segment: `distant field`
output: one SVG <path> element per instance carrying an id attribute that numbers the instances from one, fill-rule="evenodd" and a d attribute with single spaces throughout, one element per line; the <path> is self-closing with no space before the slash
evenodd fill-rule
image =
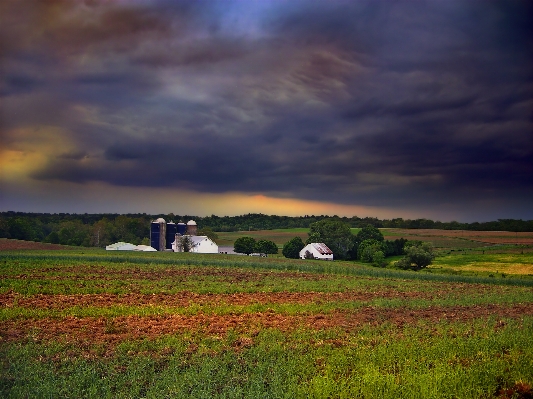
<path id="1" fill-rule="evenodd" d="M 520 250 L 533 251 L 533 232 L 520 233 L 508 232 L 492 232 L 440 230 L 422 229 L 380 229 L 386 239 L 391 240 L 402 238 L 431 242 L 436 249 L 455 250 L 459 250 L 472 249 L 481 252 L 484 250 L 490 251 L 494 245 L 520 245 Z M 297 229 L 287 229 L 233 232 L 221 232 L 217 233 L 219 236 L 218 245 L 231 246 L 237 238 L 244 236 L 249 236 L 253 237 L 257 240 L 262 239 L 272 240 L 280 247 L 292 238 L 296 236 L 301 237 L 305 241 L 308 237 L 308 229 L 302 228 Z M 351 229 L 353 234 L 357 234 L 360 229 Z M 500 251 L 503 248 L 495 248 Z M 507 250 L 513 250 L 508 247 Z"/>
<path id="2" fill-rule="evenodd" d="M 408 239 L 438 242 L 443 243 L 449 243 L 449 245 L 443 245 L 443 247 L 452 247 L 456 244 L 456 246 L 461 247 L 461 241 L 473 246 L 477 245 L 482 246 L 493 244 L 533 245 L 533 232 L 513 232 L 491 231 L 477 231 L 455 230 L 423 229 L 382 229 L 384 236 L 403 237 Z"/>
<path id="3" fill-rule="evenodd" d="M 308 233 L 309 229 L 305 229 L 284 229 L 270 230 L 252 231 L 230 232 L 216 232 L 219 237 L 217 244 L 221 246 L 232 246 L 237 238 L 245 236 L 250 236 L 257 240 L 261 240 L 261 239 L 273 241 L 280 248 L 288 241 L 296 236 L 300 237 L 305 241 L 308 237 Z"/>
<path id="4" fill-rule="evenodd" d="M 0 251 L 13 250 L 29 250 L 27 249 L 36 250 L 60 250 L 77 249 L 76 247 L 72 247 L 54 244 L 36 242 L 19 240 L 0 238 Z"/>
<path id="5" fill-rule="evenodd" d="M 76 251 L 2 251 L 0 259 L 0 398 L 44 397 L 82 398 L 244 398 L 416 398 L 528 398 L 533 394 L 533 283 L 517 278 L 476 278 L 377 269 L 351 262 L 326 262 L 237 256 L 163 253 L 116 253 L 80 249 Z"/>
<path id="6" fill-rule="evenodd" d="M 430 268 L 435 270 L 443 268 L 467 274 L 486 273 L 484 274 L 527 275 L 533 278 L 533 252 L 527 252 L 523 254 L 504 253 L 494 254 L 490 253 L 484 254 L 465 254 L 443 255 L 436 258 Z"/>
<path id="7" fill-rule="evenodd" d="M 523 275 L 533 277 L 533 233 L 493 232 L 405 229 L 380 229 L 386 239 L 391 240 L 402 238 L 431 242 L 437 251 L 438 256 L 429 270 L 436 272 L 478 276 L 500 275 Z M 281 248 L 283 244 L 295 236 L 299 236 L 305 241 L 308 236 L 308 229 L 297 229 L 283 230 L 274 230 L 224 233 L 218 233 L 220 238 L 219 245 L 226 245 L 231 246 L 237 238 L 246 235 L 251 236 L 258 240 L 265 239 L 273 241 Z M 355 235 L 360 229 L 352 229 Z"/>

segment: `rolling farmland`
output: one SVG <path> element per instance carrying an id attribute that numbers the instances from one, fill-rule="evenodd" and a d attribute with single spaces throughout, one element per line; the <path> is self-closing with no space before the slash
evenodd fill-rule
<path id="1" fill-rule="evenodd" d="M 217 255 L 158 253 L 108 253 L 92 250 L 46 251 L 0 251 L 0 345 L 2 362 L 0 397 L 139 397 L 316 398 L 331 397 L 400 398 L 423 397 L 494 398 L 531 397 L 533 381 L 533 280 L 521 275 L 495 278 L 407 272 L 374 268 L 350 262 L 327 262 Z M 515 259 L 531 259 L 527 254 L 507 254 Z M 463 262 L 464 255 L 452 255 Z"/>

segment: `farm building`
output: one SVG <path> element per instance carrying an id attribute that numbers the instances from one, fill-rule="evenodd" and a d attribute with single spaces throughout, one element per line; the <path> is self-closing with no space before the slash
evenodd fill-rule
<path id="1" fill-rule="evenodd" d="M 152 247 L 159 251 L 173 251 L 173 243 L 177 234 L 183 236 L 183 235 L 196 236 L 198 229 L 196 222 L 193 219 L 186 223 L 180 222 L 176 224 L 171 221 L 167 223 L 164 218 L 159 218 L 151 222 L 150 229 L 150 242 Z"/>
<path id="2" fill-rule="evenodd" d="M 246 254 L 234 252 L 234 246 L 219 246 L 218 248 L 218 252 L 221 254 L 240 255 L 246 255 Z"/>
<path id="3" fill-rule="evenodd" d="M 197 223 L 193 220 L 189 220 L 187 223 L 187 230 L 186 235 L 195 236 L 197 235 Z"/>
<path id="4" fill-rule="evenodd" d="M 167 224 L 164 218 L 159 218 L 152 222 L 151 221 L 150 232 L 150 243 L 152 247 L 159 251 L 164 251 L 166 248 L 166 236 Z"/>
<path id="5" fill-rule="evenodd" d="M 150 246 L 142 245 L 135 245 L 130 243 L 122 242 L 119 242 L 106 246 L 106 250 L 125 251 L 141 251 L 145 252 L 152 251 L 156 251 L 156 249 Z"/>
<path id="6" fill-rule="evenodd" d="M 185 252 L 186 250 L 185 246 L 190 244 L 190 248 L 188 248 L 188 252 L 197 253 L 218 253 L 218 245 L 206 236 L 202 236 L 184 235 L 185 236 L 176 235 L 175 241 L 172 244 L 172 248 L 174 252 Z M 186 239 L 189 243 L 184 243 Z"/>
<path id="7" fill-rule="evenodd" d="M 308 253 L 316 259 L 329 260 L 333 260 L 333 252 L 323 243 L 310 243 L 303 248 L 299 253 L 300 259 L 306 259 L 306 254 Z M 308 254 L 307 258 L 310 256 Z"/>

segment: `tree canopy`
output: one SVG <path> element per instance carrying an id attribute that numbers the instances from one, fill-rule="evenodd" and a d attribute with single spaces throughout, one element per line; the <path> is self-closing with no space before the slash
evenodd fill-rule
<path id="1" fill-rule="evenodd" d="M 424 243 L 417 241 L 412 241 L 407 244 L 405 248 L 405 257 L 396 262 L 396 267 L 407 270 L 413 270 L 417 271 L 427 267 L 431 264 L 435 257 L 432 246 L 428 243 Z"/>
<path id="2" fill-rule="evenodd" d="M 364 242 L 363 241 L 372 239 L 375 240 L 379 242 L 383 242 L 384 241 L 384 237 L 380 230 L 372 225 L 368 224 L 359 231 L 356 236 L 359 241 L 360 242 Z"/>
<path id="3" fill-rule="evenodd" d="M 326 219 L 315 223 L 310 226 L 309 237 L 306 242 L 307 244 L 312 243 L 324 243 L 332 250 L 335 259 L 347 259 L 349 252 L 353 247 L 354 243 L 352 234 L 349 226 L 342 221 L 330 219 Z"/>
<path id="4" fill-rule="evenodd" d="M 256 240 L 252 237 L 244 236 L 246 237 L 241 237 L 236 240 L 234 244 L 234 251 L 238 253 L 243 253 L 248 255 L 255 252 L 255 250 Z"/>
<path id="5" fill-rule="evenodd" d="M 345 217 L 318 215 L 308 215 L 295 217 L 259 214 L 249 214 L 237 216 L 218 216 L 214 215 L 203 217 L 191 215 L 159 214 L 148 215 L 144 213 L 130 214 L 118 214 L 104 213 L 100 214 L 34 213 L 6 211 L 0 213 L 0 238 L 7 238 L 77 245 L 103 247 L 117 241 L 126 241 L 138 245 L 149 236 L 150 222 L 160 217 L 170 221 L 185 221 L 193 219 L 202 227 L 203 233 L 215 241 L 216 237 L 210 233 L 206 234 L 208 228 L 215 232 L 303 228 L 307 228 L 316 223 L 324 220 L 341 222 L 352 228 L 363 228 L 360 233 L 352 238 L 352 249 L 348 251 L 347 258 L 356 259 L 358 245 L 367 238 L 380 240 L 378 227 L 392 228 L 429 229 L 505 231 L 514 231 L 518 232 L 533 231 L 533 220 L 500 219 L 496 221 L 487 222 L 461 223 L 456 221 L 444 222 L 421 219 L 412 220 L 399 218 L 391 219 L 381 219 L 370 217 Z M 400 252 L 401 242 L 398 247 L 388 246 L 385 250 L 386 257 Z M 80 227 L 73 238 L 66 234 L 72 227 L 72 221 Z M 366 233 L 372 231 L 374 235 Z"/>
<path id="6" fill-rule="evenodd" d="M 255 251 L 253 252 L 268 254 L 277 254 L 278 252 L 278 248 L 276 244 L 272 241 L 268 240 L 258 240 L 255 245 Z"/>
<path id="7" fill-rule="evenodd" d="M 369 263 L 373 261 L 374 253 L 381 251 L 383 254 L 382 247 L 380 242 L 374 239 L 366 239 L 359 245 L 358 250 L 359 256 L 361 261 Z"/>
<path id="8" fill-rule="evenodd" d="M 305 246 L 305 245 L 303 241 L 300 237 L 294 237 L 286 243 L 284 245 L 282 250 L 282 254 L 287 258 L 298 259 L 299 257 L 299 253 Z"/>

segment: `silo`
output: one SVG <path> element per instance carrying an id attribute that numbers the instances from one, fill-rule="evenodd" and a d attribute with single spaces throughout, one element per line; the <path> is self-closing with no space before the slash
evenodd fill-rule
<path id="1" fill-rule="evenodd" d="M 166 223 L 163 218 L 159 218 L 151 223 L 150 234 L 150 238 L 151 246 L 155 249 L 159 251 L 164 251 L 166 246 L 165 247 L 166 237 Z"/>
<path id="2" fill-rule="evenodd" d="M 177 225 L 172 222 L 168 222 L 166 226 L 166 249 L 172 249 L 172 243 L 174 242 L 176 233 L 177 233 Z"/>
<path id="3" fill-rule="evenodd" d="M 185 235 L 187 232 L 187 225 L 185 223 L 181 222 L 180 221 L 177 225 L 177 233 L 183 235 Z"/>
<path id="4" fill-rule="evenodd" d="M 197 234 L 197 225 L 195 221 L 191 220 L 187 223 L 187 235 L 196 236 Z"/>

